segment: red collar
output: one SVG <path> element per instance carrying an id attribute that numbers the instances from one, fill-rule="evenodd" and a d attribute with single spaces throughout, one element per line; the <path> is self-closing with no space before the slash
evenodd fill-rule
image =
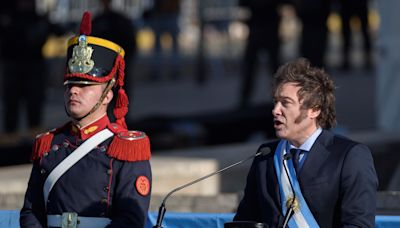
<path id="1" fill-rule="evenodd" d="M 83 140 L 85 140 L 89 138 L 100 131 L 106 128 L 109 123 L 110 123 L 109 119 L 107 115 L 103 115 L 105 116 L 96 121 L 82 128 L 80 128 L 76 125 L 72 124 L 71 130 L 71 134 L 75 135 L 79 138 Z"/>

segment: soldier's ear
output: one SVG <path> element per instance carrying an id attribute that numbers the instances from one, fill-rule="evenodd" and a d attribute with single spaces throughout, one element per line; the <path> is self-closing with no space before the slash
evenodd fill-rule
<path id="1" fill-rule="evenodd" d="M 113 91 L 111 90 L 109 90 L 106 95 L 104 99 L 103 100 L 103 104 L 109 104 L 113 98 Z"/>

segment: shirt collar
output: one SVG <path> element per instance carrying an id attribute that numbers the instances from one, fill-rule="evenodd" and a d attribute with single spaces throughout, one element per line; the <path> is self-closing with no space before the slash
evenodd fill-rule
<path id="1" fill-rule="evenodd" d="M 294 146 L 288 142 L 289 150 L 290 152 L 290 149 L 300 149 L 306 151 L 310 151 L 313 145 L 318 137 L 322 132 L 322 128 L 318 127 L 311 136 L 298 148 Z"/>
<path id="2" fill-rule="evenodd" d="M 104 129 L 110 122 L 108 117 L 105 113 L 105 115 L 101 117 L 93 122 L 83 127 L 80 127 L 74 123 L 71 128 L 71 133 L 76 136 L 83 140 L 85 140 L 89 138 L 100 131 Z"/>

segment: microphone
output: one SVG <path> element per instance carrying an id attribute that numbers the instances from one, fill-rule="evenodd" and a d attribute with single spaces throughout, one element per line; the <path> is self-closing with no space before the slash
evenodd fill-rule
<path id="1" fill-rule="evenodd" d="M 296 197 L 295 194 L 294 188 L 292 184 L 292 182 L 289 177 L 289 173 L 286 166 L 284 162 L 285 160 L 287 161 L 291 159 L 293 157 L 291 153 L 287 153 L 283 156 L 284 160 L 283 159 L 282 164 L 284 168 L 290 184 L 291 189 L 293 193 L 293 198 L 287 211 L 284 217 L 283 228 L 289 227 L 288 226 L 288 224 L 289 220 L 292 216 L 294 212 L 294 205 Z"/>
<path id="2" fill-rule="evenodd" d="M 174 189 L 167 194 L 163 200 L 161 206 L 160 206 L 156 225 L 152 227 L 155 228 L 162 228 L 162 223 L 166 210 L 165 205 L 168 198 L 174 193 L 182 189 L 192 185 L 203 180 L 220 173 L 231 168 L 248 161 L 248 160 L 253 159 L 261 155 L 265 156 L 271 153 L 271 149 L 268 147 L 262 147 L 257 153 L 237 162 L 219 170 L 211 173 L 207 175 L 192 181 L 188 183 Z"/>

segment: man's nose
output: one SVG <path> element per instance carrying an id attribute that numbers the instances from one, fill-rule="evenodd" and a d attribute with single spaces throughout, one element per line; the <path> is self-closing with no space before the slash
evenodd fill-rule
<path id="1" fill-rule="evenodd" d="M 73 94 L 78 92 L 80 88 L 79 86 L 72 84 L 73 85 L 68 85 L 67 91 L 69 92 L 67 93 Z"/>
<path id="2" fill-rule="evenodd" d="M 274 109 L 273 107 L 272 112 L 273 116 L 279 115 L 280 113 L 280 103 L 278 102 L 274 104 Z"/>

